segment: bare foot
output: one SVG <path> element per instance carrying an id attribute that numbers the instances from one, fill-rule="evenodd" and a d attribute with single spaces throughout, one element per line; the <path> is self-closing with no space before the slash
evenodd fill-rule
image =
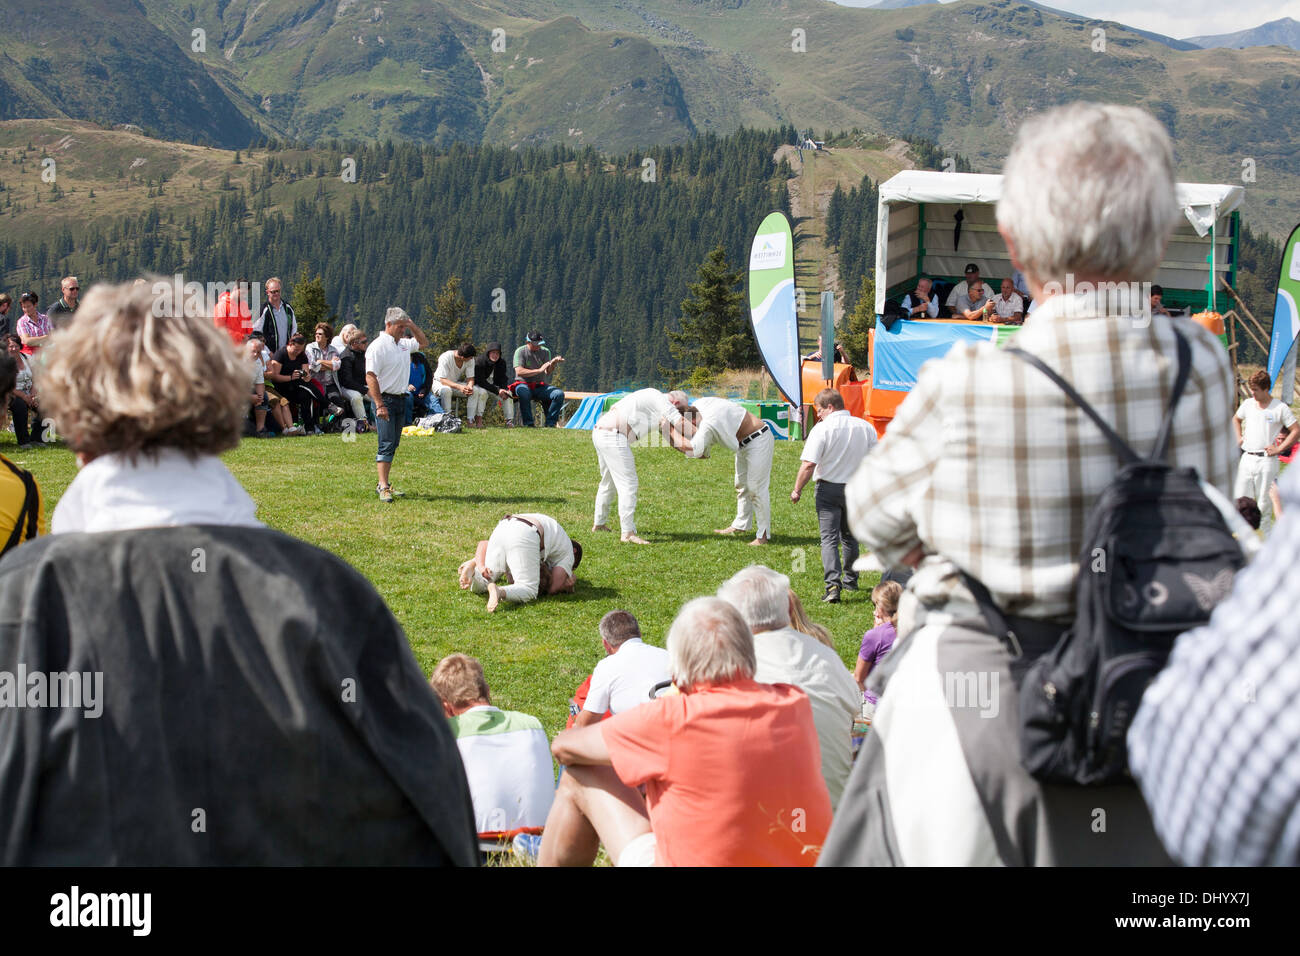
<path id="1" fill-rule="evenodd" d="M 600 524 L 598 525 L 594 525 L 592 529 L 593 532 L 611 532 L 612 534 L 612 529 L 608 525 L 604 524 Z"/>
<path id="2" fill-rule="evenodd" d="M 719 529 L 715 529 L 714 533 L 719 535 L 730 536 L 735 534 L 740 530 L 732 526 L 728 526 L 727 528 Z"/>
<path id="3" fill-rule="evenodd" d="M 460 589 L 470 589 L 472 580 L 472 574 L 474 566 L 474 559 L 471 558 L 462 564 L 458 570 L 458 578 Z"/>
<path id="4" fill-rule="evenodd" d="M 621 539 L 623 543 L 631 543 L 643 545 L 649 545 L 648 541 L 633 533 L 633 534 L 624 534 Z"/>
<path id="5" fill-rule="evenodd" d="M 499 586 L 494 583 L 488 583 L 488 599 L 486 609 L 490 614 L 496 610 L 501 598 L 501 592 Z"/>
<path id="6" fill-rule="evenodd" d="M 765 537 L 757 537 L 749 542 L 749 545 L 754 546 L 766 545 L 770 543 L 770 539 Z"/>

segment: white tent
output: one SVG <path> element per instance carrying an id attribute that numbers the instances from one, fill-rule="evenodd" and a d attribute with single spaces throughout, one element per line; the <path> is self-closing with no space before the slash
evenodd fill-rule
<path id="1" fill-rule="evenodd" d="M 1010 276 L 1013 268 L 996 226 L 996 204 L 1001 194 L 1002 176 L 994 175 L 905 170 L 880 185 L 876 269 L 876 313 L 883 314 L 886 297 L 905 294 L 918 274 L 934 277 L 960 277 L 967 262 L 976 263 L 982 276 L 999 279 Z M 1239 207 L 1245 197 L 1242 186 L 1179 183 L 1176 195 L 1186 218 L 1173 233 L 1163 262 L 1151 281 L 1170 290 L 1203 291 L 1209 277 L 1209 235 L 1213 227 L 1215 281 L 1230 271 L 1229 252 L 1233 239 L 1222 220 Z M 953 248 L 958 209 L 963 215 L 959 244 Z"/>

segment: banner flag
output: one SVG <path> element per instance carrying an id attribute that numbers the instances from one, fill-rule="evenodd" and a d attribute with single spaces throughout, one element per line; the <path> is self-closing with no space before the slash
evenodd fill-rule
<path id="1" fill-rule="evenodd" d="M 755 234 L 750 250 L 748 285 L 751 324 L 760 355 L 776 386 L 790 403 L 797 406 L 803 403 L 794 276 L 794 244 L 790 224 L 782 212 L 773 212 L 765 218 Z"/>
<path id="2" fill-rule="evenodd" d="M 1296 225 L 1283 248 L 1276 296 L 1267 369 L 1272 385 L 1276 385 L 1288 357 L 1293 351 L 1300 327 L 1300 226 Z M 1290 404 L 1292 395 L 1284 391 L 1282 401 Z M 1294 381 L 1289 384 L 1294 388 Z"/>

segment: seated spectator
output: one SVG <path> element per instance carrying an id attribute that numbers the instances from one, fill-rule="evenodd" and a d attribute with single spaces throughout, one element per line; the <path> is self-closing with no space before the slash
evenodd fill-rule
<path id="1" fill-rule="evenodd" d="M 317 392 L 311 386 L 312 377 L 305 349 L 306 339 L 301 333 L 292 333 L 287 344 L 275 352 L 267 367 L 267 374 L 276 385 L 278 391 L 289 403 L 296 424 L 283 434 L 290 435 L 321 434 L 318 422 L 323 403 Z"/>
<path id="2" fill-rule="evenodd" d="M 492 399 L 499 399 L 507 427 L 514 427 L 514 400 L 509 390 L 511 382 L 510 372 L 502 355 L 500 342 L 490 342 L 483 353 L 476 358 L 472 377 L 475 383 L 467 405 L 467 420 L 470 427 L 484 428 L 483 413 Z"/>
<path id="3" fill-rule="evenodd" d="M 0 556 L 7 554 L 21 544 L 45 533 L 44 503 L 39 487 L 31 473 L 17 466 L 4 456 L 0 454 Z M 8 404 L 7 399 L 15 388 L 19 372 L 17 360 L 10 354 L 0 356 L 0 403 Z M 4 860 L 3 849 L 3 838 L 0 838 L 0 860 Z M 0 721 L 0 744 L 4 740 L 2 719 Z"/>
<path id="4" fill-rule="evenodd" d="M 433 376 L 430 393 L 435 396 L 444 411 L 454 412 L 455 406 L 452 401 L 457 394 L 467 398 L 467 415 L 468 413 L 468 400 L 473 394 L 475 382 L 475 364 L 473 360 L 477 354 L 476 348 L 472 342 L 465 341 L 456 350 L 447 350 L 440 355 Z"/>
<path id="5" fill-rule="evenodd" d="M 1249 497 L 1243 496 L 1237 498 L 1235 503 L 1238 512 L 1241 516 L 1252 529 L 1258 531 L 1262 522 L 1262 512 L 1255 500 Z M 1270 488 L 1270 493 L 1275 490 L 1276 482 Z"/>
<path id="6" fill-rule="evenodd" d="M 58 332 L 41 373 L 42 397 L 82 467 L 59 500 L 49 536 L 23 546 L 0 565 L 0 605 L 10 610 L 5 654 L 85 675 L 79 701 L 58 709 L 0 707 L 0 752 L 6 755 L 0 792 L 0 863 L 11 866 L 247 866 L 475 864 L 477 857 L 470 797 L 453 737 L 400 626 L 368 580 L 336 556 L 260 524 L 255 504 L 217 456 L 237 444 L 247 408 L 248 368 L 210 318 L 152 314 L 157 301 L 148 285 L 98 286 L 90 291 L 69 328 Z"/>
<path id="7" fill-rule="evenodd" d="M 53 330 L 45 314 L 37 311 L 38 295 L 35 291 L 27 291 L 20 294 L 19 300 L 23 315 L 17 319 L 16 329 L 22 340 L 24 355 L 34 355 L 45 345 Z"/>
<path id="8" fill-rule="evenodd" d="M 680 693 L 664 696 L 591 726 L 562 731 L 552 743 L 552 754 L 565 766 L 541 844 L 538 865 L 590 866 L 602 842 L 618 866 L 806 866 L 814 863 L 831 820 L 831 806 L 819 771 L 817 734 L 809 701 L 804 692 L 785 684 L 769 685 L 756 681 L 754 643 L 742 618 L 727 602 L 705 597 L 684 604 L 666 637 L 673 681 Z M 645 786 L 645 798 L 634 787 Z"/>
<path id="9" fill-rule="evenodd" d="M 1163 290 L 1160 285 L 1152 284 L 1150 288 L 1150 302 L 1152 315 L 1172 316 L 1176 313 L 1170 311 L 1163 303 Z"/>
<path id="10" fill-rule="evenodd" d="M 562 356 L 552 356 L 540 331 L 534 330 L 527 334 L 525 344 L 516 349 L 513 358 L 515 378 L 511 388 L 520 405 L 520 413 L 524 427 L 534 427 L 532 404 L 534 399 L 546 405 L 545 427 L 557 427 L 564 405 L 564 390 L 545 382 L 552 374 L 556 366 L 564 361 Z"/>
<path id="11" fill-rule="evenodd" d="M 252 385 L 249 400 L 253 410 L 255 429 L 254 437 L 267 438 L 282 434 L 292 427 L 292 419 L 287 400 L 277 394 L 270 393 L 265 383 L 266 365 L 266 350 L 260 335 L 249 335 L 244 346 L 252 367 L 251 374 Z M 268 411 L 277 430 L 271 432 L 265 428 Z"/>
<path id="12" fill-rule="evenodd" d="M 861 710 L 861 695 L 849 671 L 834 650 L 789 626 L 789 577 L 762 565 L 751 565 L 731 577 L 718 588 L 718 597 L 735 607 L 752 632 L 756 658 L 755 681 L 788 684 L 801 688 L 811 702 L 820 750 L 820 765 L 832 806 L 837 805 L 851 769 L 851 732 L 853 719 Z"/>
<path id="13" fill-rule="evenodd" d="M 862 713 L 871 717 L 879 700 L 877 694 L 866 687 L 866 679 L 874 668 L 888 654 L 897 638 L 897 616 L 902 587 L 896 582 L 879 583 L 873 590 L 871 596 L 874 607 L 874 626 L 864 634 L 858 654 L 853 675 L 862 693 L 865 706 Z"/>
<path id="14" fill-rule="evenodd" d="M 325 412 L 330 418 L 343 414 L 345 401 L 336 373 L 341 366 L 341 355 L 329 344 L 333 334 L 332 327 L 327 323 L 318 323 L 314 330 L 314 341 L 306 345 L 308 364 L 314 384 L 319 387 L 325 403 Z"/>
<path id="15" fill-rule="evenodd" d="M 819 334 L 817 349 L 813 352 L 803 358 L 802 361 L 822 361 L 823 357 L 823 337 Z M 848 361 L 839 342 L 834 342 L 834 362 L 840 364 L 848 364 Z"/>
<path id="16" fill-rule="evenodd" d="M 920 277 L 915 291 L 905 296 L 901 305 L 909 319 L 938 318 L 940 306 L 938 295 L 932 294 L 932 280 L 926 277 Z"/>
<path id="17" fill-rule="evenodd" d="M 373 403 L 369 400 L 365 374 L 365 353 L 369 343 L 366 333 L 352 326 L 351 333 L 345 329 L 347 349 L 342 355 L 338 377 L 342 393 L 349 403 L 354 417 L 360 423 L 374 424 Z"/>
<path id="18" fill-rule="evenodd" d="M 0 293 L 0 334 L 7 335 L 13 330 L 12 322 L 14 317 L 11 314 L 12 302 L 12 298 L 8 292 Z"/>
<path id="19" fill-rule="evenodd" d="M 431 414 L 438 414 L 444 411 L 443 406 L 431 394 L 432 373 L 427 360 L 422 351 L 416 350 L 410 352 L 411 370 L 406 399 L 406 422 L 410 425 L 415 419 Z"/>
<path id="20" fill-rule="evenodd" d="M 489 688 L 479 661 L 463 654 L 453 654 L 441 660 L 428 681 L 441 700 L 463 762 L 473 804 L 476 830 L 481 834 L 544 826 L 553 801 L 556 786 L 548 738 L 538 718 L 523 713 L 501 710 L 492 705 Z"/>
<path id="21" fill-rule="evenodd" d="M 645 644 L 636 618 L 627 610 L 614 610 L 604 615 L 599 624 L 599 630 L 606 657 L 595 666 L 585 701 L 573 726 L 581 727 L 598 722 L 608 713 L 617 714 L 650 701 L 655 687 L 671 677 L 667 651 Z"/>
<path id="22" fill-rule="evenodd" d="M 968 263 L 965 267 L 963 280 L 952 287 L 945 303 L 945 315 L 960 317 L 961 311 L 958 305 L 959 299 L 963 296 L 969 296 L 969 284 L 980 279 L 980 269 L 975 263 Z"/>
<path id="23" fill-rule="evenodd" d="M 994 311 L 994 302 L 987 294 L 981 279 L 975 278 L 969 282 L 968 291 L 957 295 L 954 317 L 975 321 L 986 321 Z"/>
<path id="24" fill-rule="evenodd" d="M 789 589 L 789 606 L 790 626 L 796 630 L 815 639 L 820 643 L 830 648 L 834 648 L 833 634 L 822 624 L 813 621 L 809 618 L 801 601 L 793 589 Z"/>
<path id="25" fill-rule="evenodd" d="M 35 446 L 44 446 L 43 429 L 30 361 L 23 351 L 22 338 L 16 333 L 8 333 L 5 337 L 8 356 L 14 359 L 16 367 L 16 381 L 7 405 L 14 424 L 15 436 L 20 449 L 27 450 Z"/>
<path id="26" fill-rule="evenodd" d="M 1000 285 L 1000 294 L 994 297 L 994 312 L 996 316 L 996 321 L 1015 323 L 1023 322 L 1024 312 L 1024 305 L 1022 297 L 1015 290 L 1012 280 L 1008 278 L 1003 278 Z"/>
<path id="27" fill-rule="evenodd" d="M 555 519 L 547 515 L 534 513 L 508 516 L 497 524 L 488 540 L 479 542 L 474 557 L 460 565 L 458 573 L 460 588 L 488 594 L 487 611 L 494 612 L 502 599 L 514 603 L 527 603 L 542 595 L 573 591 L 575 583 L 574 573 L 581 562 L 582 550 L 581 545 L 573 541 Z M 503 575 L 508 581 L 504 586 L 498 583 Z"/>
<path id="28" fill-rule="evenodd" d="M 346 323 L 333 338 L 330 343 L 331 347 L 341 356 L 345 355 L 349 347 L 347 343 L 349 342 L 351 334 L 358 329 L 354 323 Z"/>

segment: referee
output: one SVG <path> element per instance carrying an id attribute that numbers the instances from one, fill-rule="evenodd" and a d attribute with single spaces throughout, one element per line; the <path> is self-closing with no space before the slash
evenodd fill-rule
<path id="1" fill-rule="evenodd" d="M 403 309 L 391 306 L 385 314 L 384 329 L 367 348 L 365 365 L 367 389 L 376 409 L 378 439 L 377 462 L 378 482 L 377 493 L 382 502 L 393 503 L 395 493 L 389 482 L 391 464 L 399 443 L 405 416 L 406 392 L 410 380 L 411 350 L 428 347 L 428 338 L 415 325 Z M 408 329 L 414 338 L 401 337 Z"/>

